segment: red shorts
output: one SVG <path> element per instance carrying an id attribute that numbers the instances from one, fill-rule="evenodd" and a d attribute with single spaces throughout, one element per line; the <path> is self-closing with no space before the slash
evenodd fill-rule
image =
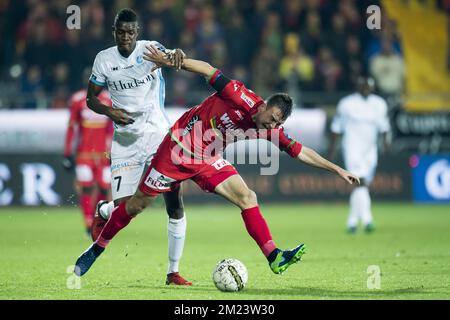
<path id="1" fill-rule="evenodd" d="M 80 158 L 82 159 L 77 159 L 75 168 L 77 180 L 81 187 L 90 187 L 96 184 L 103 189 L 109 189 L 110 187 L 111 175 L 109 162 L 106 160 L 97 161 L 99 160 L 94 159 Z"/>
<path id="2" fill-rule="evenodd" d="M 198 160 L 195 161 L 191 158 L 178 158 L 174 161 L 172 151 L 175 144 L 168 134 L 159 147 L 157 152 L 139 185 L 138 189 L 145 194 L 151 196 L 155 196 L 161 193 L 169 192 L 177 188 L 182 181 L 190 179 L 194 181 L 200 188 L 207 192 L 214 192 L 216 186 L 231 176 L 238 174 L 237 170 L 226 160 L 219 156 L 211 158 L 206 161 Z"/>

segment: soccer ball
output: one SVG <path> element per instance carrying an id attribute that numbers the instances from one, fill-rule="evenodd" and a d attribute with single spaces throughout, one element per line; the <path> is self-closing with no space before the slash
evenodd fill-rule
<path id="1" fill-rule="evenodd" d="M 219 290 L 227 292 L 234 292 L 242 290 L 245 286 L 248 280 L 248 275 L 247 270 L 244 264 L 238 260 L 230 258 L 231 259 L 225 259 L 219 262 L 215 268 L 212 274 L 213 281 L 215 285 Z"/>

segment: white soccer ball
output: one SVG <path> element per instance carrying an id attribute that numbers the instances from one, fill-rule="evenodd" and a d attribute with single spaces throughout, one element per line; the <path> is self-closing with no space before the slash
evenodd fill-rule
<path id="1" fill-rule="evenodd" d="M 219 262 L 215 268 L 212 275 L 213 281 L 215 285 L 219 290 L 227 292 L 234 292 L 242 290 L 245 287 L 248 280 L 248 273 L 246 268 L 244 264 L 238 260 L 230 258 L 231 259 L 225 259 Z"/>

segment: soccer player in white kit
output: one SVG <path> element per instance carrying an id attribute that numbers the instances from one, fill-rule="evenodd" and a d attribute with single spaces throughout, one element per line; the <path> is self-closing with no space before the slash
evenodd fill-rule
<path id="1" fill-rule="evenodd" d="M 387 104 L 383 98 L 372 93 L 374 89 L 374 81 L 372 78 L 360 77 L 357 82 L 357 92 L 353 93 L 341 99 L 338 104 L 336 113 L 332 121 L 331 126 L 332 137 L 330 148 L 330 159 L 332 159 L 336 144 L 337 137 L 342 134 L 342 148 L 344 161 L 346 169 L 351 172 L 360 177 L 361 184 L 354 188 L 350 196 L 350 207 L 347 225 L 347 229 L 349 233 L 356 233 L 358 223 L 360 219 L 366 232 L 372 232 L 374 229 L 373 219 L 371 209 L 371 200 L 369 192 L 369 186 L 373 179 L 377 165 L 378 155 L 378 134 L 383 133 L 385 149 L 389 146 L 390 126 L 387 114 Z"/>
<path id="2" fill-rule="evenodd" d="M 87 102 L 88 107 L 98 113 L 105 114 L 114 121 L 114 135 L 111 148 L 111 185 L 113 202 L 103 201 L 98 203 L 92 230 L 93 241 L 97 238 L 115 206 L 131 197 L 135 192 L 145 168 L 150 162 L 167 132 L 170 124 L 164 110 L 165 84 L 161 69 L 157 69 L 155 64 L 143 59 L 143 53 L 146 45 L 152 45 L 168 54 L 180 69 L 185 55 L 181 49 L 169 50 L 156 41 L 137 41 L 139 26 L 136 13 L 130 9 L 122 9 L 115 17 L 113 28 L 113 33 L 116 45 L 98 53 L 94 62 L 88 87 Z M 190 285 L 193 284 L 179 275 L 179 264 L 184 246 L 186 227 L 181 188 L 165 196 L 166 209 L 169 216 L 168 229 L 169 265 L 167 275 L 166 284 Z M 104 87 L 108 88 L 112 102 L 112 108 L 101 103 L 98 96 Z"/>

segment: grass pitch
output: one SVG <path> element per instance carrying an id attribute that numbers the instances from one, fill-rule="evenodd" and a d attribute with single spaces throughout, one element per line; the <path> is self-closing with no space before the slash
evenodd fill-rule
<path id="1" fill-rule="evenodd" d="M 245 299 L 450 299 L 450 206 L 431 206 L 407 204 L 375 204 L 373 208 L 377 230 L 372 234 L 359 233 L 355 235 L 345 234 L 347 205 L 330 203 L 326 205 L 287 204 L 283 205 L 260 205 L 275 241 L 282 248 L 291 248 L 304 241 L 309 248 L 301 263 L 291 266 L 283 276 L 273 274 L 260 250 L 247 234 L 238 209 L 227 205 L 187 206 L 188 228 L 184 254 L 181 264 L 181 273 L 195 284 L 191 287 L 169 287 L 164 284 L 167 265 L 167 218 L 163 208 L 150 208 L 131 222 L 129 226 L 120 232 L 86 275 L 78 283 L 70 273 L 77 256 L 88 247 L 90 242 L 83 232 L 81 213 L 78 208 L 0 208 L 0 299 Z M 216 289 L 211 279 L 212 271 L 218 261 L 229 257 L 237 258 L 246 265 L 249 273 L 249 281 L 245 289 L 237 293 L 222 293 Z M 380 282 L 372 281 L 377 267 L 381 273 Z M 379 283 L 379 289 L 368 289 L 368 282 L 376 287 Z"/>

